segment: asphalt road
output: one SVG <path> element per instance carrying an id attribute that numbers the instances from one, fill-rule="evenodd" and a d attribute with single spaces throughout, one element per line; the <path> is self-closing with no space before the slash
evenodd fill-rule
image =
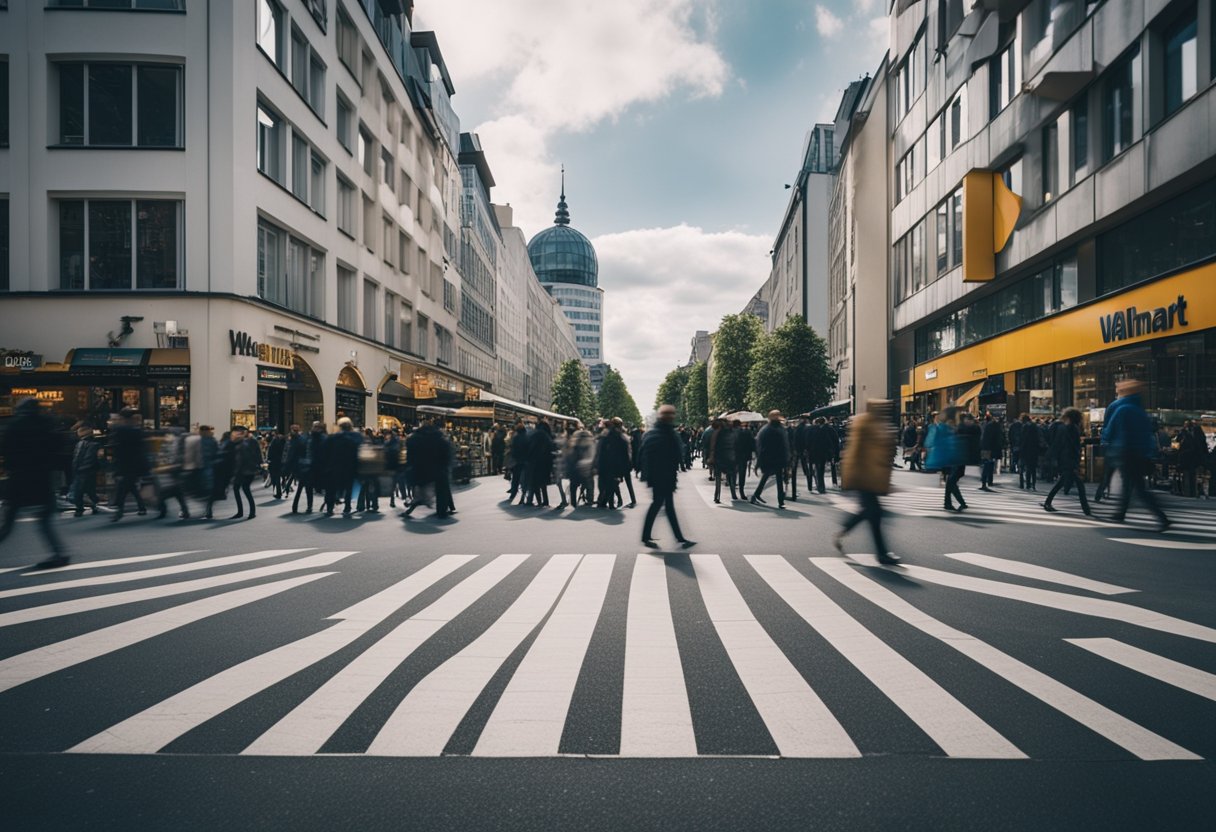
<path id="1" fill-rule="evenodd" d="M 501 480 L 484 479 L 456 492 L 456 517 L 402 519 L 396 510 L 350 518 L 291 514 L 263 491 L 255 521 L 156 521 L 150 517 L 58 519 L 74 565 L 49 574 L 21 569 L 44 556 L 32 522 L 21 522 L 0 555 L 0 793 L 5 829 L 897 829 L 1213 829 L 1216 812 L 1216 512 L 1205 502 L 1165 499 L 1175 527 L 1160 535 L 1141 511 L 1124 527 L 1083 517 L 1075 501 L 1061 496 L 1051 516 L 1004 478 L 993 495 L 978 493 L 974 476 L 962 481 L 971 508 L 960 516 L 942 512 L 936 476 L 897 472 L 886 530 L 903 566 L 879 568 L 865 527 L 856 528 L 839 557 L 831 538 L 852 501 L 846 494 L 800 495 L 786 508 L 712 502 L 712 489 L 699 468 L 683 476 L 676 504 L 693 549 L 678 549 L 660 516 L 657 552 L 638 545 L 644 506 L 617 511 L 507 507 Z"/>

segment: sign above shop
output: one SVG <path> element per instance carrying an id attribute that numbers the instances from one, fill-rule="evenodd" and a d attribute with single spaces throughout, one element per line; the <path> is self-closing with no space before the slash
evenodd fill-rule
<path id="1" fill-rule="evenodd" d="M 465 393 L 465 399 L 468 401 L 480 401 L 480 388 L 474 387 L 467 387 Z"/>
<path id="2" fill-rule="evenodd" d="M 412 383 L 413 395 L 414 399 L 432 399 L 436 398 L 436 392 L 434 384 L 430 374 L 422 371 L 414 372 Z"/>
<path id="3" fill-rule="evenodd" d="M 32 398 L 42 402 L 64 402 L 64 391 L 57 389 L 17 388 L 13 388 L 10 393 L 13 399 L 22 398 Z"/>
<path id="4" fill-rule="evenodd" d="M 1187 303 L 1184 296 L 1179 294 L 1175 303 L 1171 303 L 1168 307 L 1158 307 L 1151 311 L 1141 311 L 1135 306 L 1099 317 L 1099 321 L 1103 343 L 1109 343 L 1166 331 L 1178 326 L 1185 327 L 1189 325 L 1186 316 Z"/>
<path id="5" fill-rule="evenodd" d="M 294 366 L 291 348 L 271 345 L 253 340 L 246 332 L 233 330 L 229 330 L 230 355 L 256 358 L 259 362 L 290 369 Z"/>
<path id="6" fill-rule="evenodd" d="M 931 369 L 926 369 L 924 372 L 924 376 L 926 380 L 931 380 L 937 378 L 938 373 L 936 367 Z"/>
<path id="7" fill-rule="evenodd" d="M 37 369 L 42 366 L 42 356 L 31 353 L 25 353 L 13 351 L 3 353 L 4 360 L 3 367 L 7 370 L 30 371 Z"/>

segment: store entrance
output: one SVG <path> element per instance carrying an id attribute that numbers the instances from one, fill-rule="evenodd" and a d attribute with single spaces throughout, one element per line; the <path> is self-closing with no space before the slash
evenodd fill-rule
<path id="1" fill-rule="evenodd" d="M 287 430 L 291 424 L 298 424 L 307 429 L 313 421 L 321 421 L 323 417 L 323 398 L 319 381 L 309 365 L 298 354 L 293 354 L 291 368 L 258 365 L 258 378 L 256 412 L 256 423 L 259 430 Z"/>

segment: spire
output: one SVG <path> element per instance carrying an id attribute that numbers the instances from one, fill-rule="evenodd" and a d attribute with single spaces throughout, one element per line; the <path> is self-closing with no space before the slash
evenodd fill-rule
<path id="1" fill-rule="evenodd" d="M 561 169 L 561 193 L 557 208 L 555 215 L 555 225 L 566 226 L 570 224 L 570 218 L 564 190 L 564 163 Z"/>

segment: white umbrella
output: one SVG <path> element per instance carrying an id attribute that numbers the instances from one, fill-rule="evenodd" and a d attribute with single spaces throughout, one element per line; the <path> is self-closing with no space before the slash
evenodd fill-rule
<path id="1" fill-rule="evenodd" d="M 722 415 L 720 418 L 732 421 L 737 420 L 743 422 L 760 422 L 767 421 L 767 417 L 753 411 L 742 410 Z"/>

